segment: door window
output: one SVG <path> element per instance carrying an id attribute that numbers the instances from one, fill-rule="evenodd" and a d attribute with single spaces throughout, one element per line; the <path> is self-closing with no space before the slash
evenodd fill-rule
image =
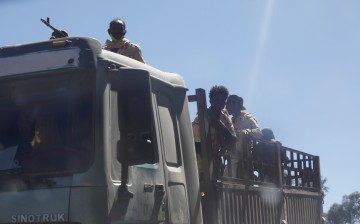
<path id="1" fill-rule="evenodd" d="M 161 132 L 166 161 L 168 165 L 173 166 L 180 166 L 179 152 L 178 147 L 179 142 L 178 139 L 176 117 L 174 113 L 175 109 L 171 101 L 169 94 L 164 93 L 160 92 L 157 95 L 157 100 L 159 117 L 160 121 L 160 132 Z"/>

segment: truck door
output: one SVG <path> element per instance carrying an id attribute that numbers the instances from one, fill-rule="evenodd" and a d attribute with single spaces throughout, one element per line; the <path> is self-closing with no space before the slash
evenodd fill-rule
<path id="1" fill-rule="evenodd" d="M 153 81 L 152 88 L 155 95 L 154 99 L 156 100 L 156 112 L 158 121 L 156 123 L 159 145 L 162 150 L 162 155 L 164 163 L 164 168 L 168 205 L 169 217 L 170 223 L 189 223 L 189 219 L 188 202 L 186 192 L 186 186 L 184 170 L 182 161 L 181 146 L 179 136 L 178 114 L 182 111 L 176 105 L 177 100 L 175 88 L 160 82 Z"/>
<path id="2" fill-rule="evenodd" d="M 157 140 L 158 138 L 155 131 L 156 121 L 154 117 L 153 102 L 150 83 L 150 77 L 147 71 L 134 69 L 122 68 L 109 72 L 110 82 L 110 118 L 111 170 L 111 181 L 112 186 L 109 187 L 109 196 L 115 190 L 113 201 L 109 202 L 111 209 L 110 213 L 111 223 L 168 223 L 166 212 L 166 207 L 167 197 L 165 189 L 166 184 L 165 180 L 161 153 L 159 153 Z"/>

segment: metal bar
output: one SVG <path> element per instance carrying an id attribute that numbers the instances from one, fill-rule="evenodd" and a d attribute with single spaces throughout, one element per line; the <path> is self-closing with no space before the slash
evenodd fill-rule
<path id="1" fill-rule="evenodd" d="M 276 183 L 278 187 L 282 187 L 283 185 L 283 178 L 282 178 L 284 174 L 282 170 L 281 161 L 281 152 L 280 154 L 281 147 L 281 143 L 277 142 L 276 144 L 275 153 L 275 161 L 276 167 L 275 165 L 275 170 L 274 172 L 277 178 L 276 179 Z"/>
<path id="2" fill-rule="evenodd" d="M 197 100 L 197 95 L 189 95 L 188 98 L 188 102 L 196 102 Z"/>
<path id="3" fill-rule="evenodd" d="M 205 90 L 200 88 L 196 90 L 196 98 L 198 113 L 199 123 L 200 127 L 201 149 L 202 162 L 204 175 L 204 182 L 200 183 L 203 187 L 205 194 L 202 198 L 202 202 L 204 213 L 204 223 L 212 223 L 217 224 L 219 220 L 218 211 L 219 213 L 218 207 L 218 203 L 217 193 L 213 185 L 211 168 L 212 158 L 209 149 L 211 149 L 211 139 L 207 138 L 206 121 L 206 111 L 207 107 Z M 194 100 L 194 97 L 190 96 L 188 100 Z"/>

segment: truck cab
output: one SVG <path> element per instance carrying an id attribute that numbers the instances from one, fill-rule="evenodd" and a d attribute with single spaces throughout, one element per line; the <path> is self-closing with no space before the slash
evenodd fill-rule
<path id="1" fill-rule="evenodd" d="M 74 38 L 55 39 L 47 41 L 0 48 L 0 223 L 154 223 L 201 223 L 202 219 L 196 161 L 185 84 L 183 79 L 177 74 L 167 73 L 131 59 L 102 49 L 99 41 L 89 38 Z"/>

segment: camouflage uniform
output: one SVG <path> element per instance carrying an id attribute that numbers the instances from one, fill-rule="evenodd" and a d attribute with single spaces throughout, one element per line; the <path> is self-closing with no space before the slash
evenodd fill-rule
<path id="1" fill-rule="evenodd" d="M 222 175 L 220 168 L 223 158 L 220 157 L 219 154 L 231 149 L 233 147 L 231 142 L 228 142 L 219 126 L 212 122 L 214 118 L 211 109 L 207 109 L 205 116 L 205 121 L 206 139 L 211 138 L 211 148 L 208 152 L 211 159 L 212 158 L 214 164 L 209 168 L 215 170 L 215 175 Z M 229 131 L 234 137 L 235 135 L 234 127 L 228 114 L 224 109 L 220 116 L 219 120 Z M 201 142 L 200 135 L 200 129 L 199 120 L 197 116 L 192 123 L 195 144 Z M 199 173 L 202 174 L 202 164 L 201 160 L 200 151 L 197 151 L 197 156 Z"/>
<path id="2" fill-rule="evenodd" d="M 128 39 L 124 38 L 122 40 L 116 41 L 107 40 L 105 45 L 103 48 L 103 49 L 111 51 L 131 58 L 141 62 L 145 63 L 142 57 L 142 54 L 140 46 L 136 44 L 130 42 Z"/>
<path id="3" fill-rule="evenodd" d="M 235 131 L 237 136 L 241 135 L 241 132 L 245 133 L 250 136 L 258 139 L 262 137 L 261 131 L 259 127 L 255 118 L 248 112 L 242 112 L 237 116 L 232 118 L 232 123 L 233 121 Z"/>
<path id="4" fill-rule="evenodd" d="M 253 138 L 257 139 L 261 138 L 262 134 L 260 129 L 255 118 L 251 114 L 247 112 L 241 112 L 238 116 L 232 117 L 232 121 L 234 125 L 235 133 L 236 131 L 237 140 L 234 149 L 230 152 L 231 162 L 231 175 L 234 177 L 249 178 L 251 174 L 250 172 L 244 172 L 244 170 L 251 171 L 248 163 L 247 162 L 252 156 L 250 149 L 250 145 L 251 143 L 249 139 L 244 136 L 249 136 Z M 241 175 L 239 175 L 239 170 L 240 168 Z"/>

